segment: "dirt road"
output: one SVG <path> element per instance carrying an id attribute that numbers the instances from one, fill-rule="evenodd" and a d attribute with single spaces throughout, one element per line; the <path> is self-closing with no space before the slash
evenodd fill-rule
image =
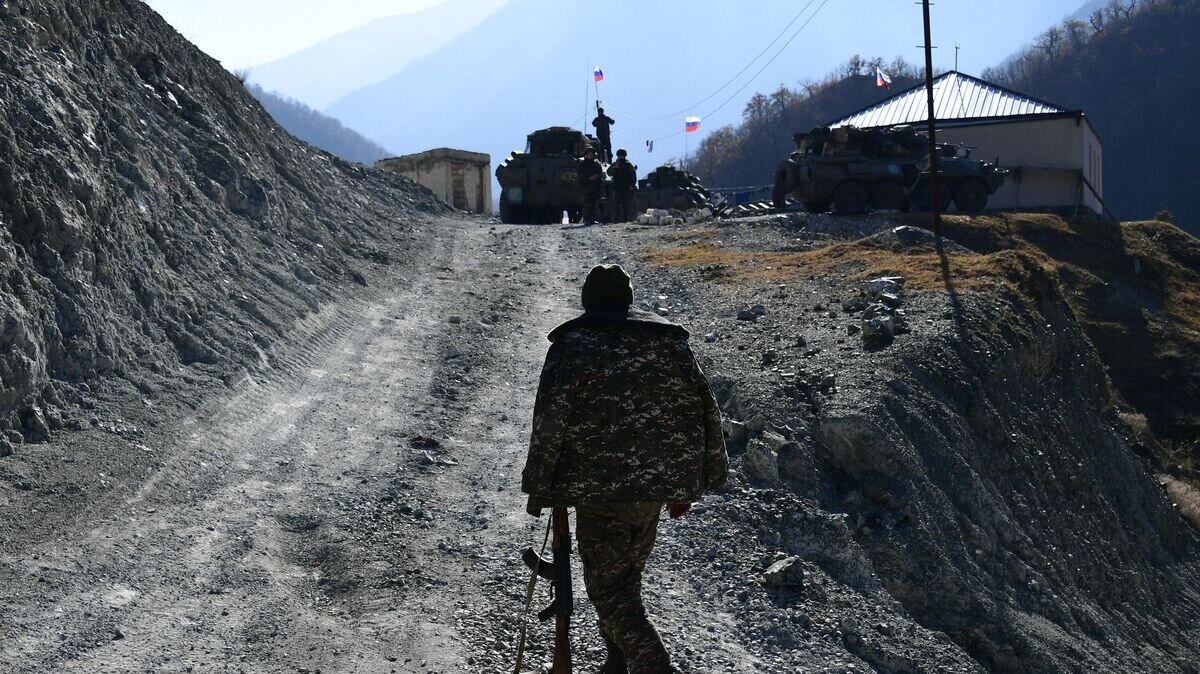
<path id="1" fill-rule="evenodd" d="M 73 514 L 33 513 L 34 526 L 9 531 L 0 562 L 3 610 L 0 670 L 8 672 L 495 672 L 510 667 L 524 577 L 515 553 L 540 535 L 539 523 L 525 514 L 518 484 L 546 332 L 575 311 L 577 290 L 588 267 L 604 256 L 604 234 L 554 228 L 507 228 L 476 220 L 438 221 L 425 256 L 372 281 L 374 295 L 327 307 L 300 327 L 295 354 L 263 377 L 247 379 L 196 413 L 165 422 L 133 445 L 154 457 L 153 468 L 120 482 Z M 692 583 L 659 567 L 652 597 L 668 638 L 698 614 Z M 726 671 L 756 671 L 729 617 L 710 609 L 704 627 L 705 656 Z M 576 633 L 582 666 L 599 658 L 592 615 L 580 586 Z M 532 659 L 544 657 L 546 629 L 534 629 Z M 664 525 L 662 550 L 671 550 L 675 526 Z"/>

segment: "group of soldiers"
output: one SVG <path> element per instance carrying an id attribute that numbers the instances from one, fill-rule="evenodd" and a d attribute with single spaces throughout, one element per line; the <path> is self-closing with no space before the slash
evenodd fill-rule
<path id="1" fill-rule="evenodd" d="M 611 127 L 616 121 L 605 115 L 603 108 L 597 108 L 597 116 L 592 123 L 596 130 L 596 137 L 599 142 L 601 155 L 609 165 L 607 175 L 612 178 L 614 195 L 614 216 L 616 221 L 625 222 L 632 219 L 633 200 L 637 187 L 637 167 L 628 161 L 628 152 L 623 148 L 617 150 L 615 162 L 612 154 Z M 582 219 L 586 226 L 596 222 L 604 181 L 605 169 L 597 157 L 597 150 L 590 145 L 585 150 L 583 158 L 579 160 L 578 174 L 583 193 Z"/>

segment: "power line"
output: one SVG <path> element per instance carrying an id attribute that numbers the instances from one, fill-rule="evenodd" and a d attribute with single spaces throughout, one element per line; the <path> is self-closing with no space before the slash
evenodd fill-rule
<path id="1" fill-rule="evenodd" d="M 705 118 L 710 117 L 722 109 L 743 91 L 776 60 L 821 11 L 830 0 L 823 0 L 817 8 L 768 61 L 737 90 L 704 116 Z M 654 139 L 654 142 L 670 139 L 686 132 L 678 131 L 672 134 L 659 138 Z M 809 5 L 816 0 L 810 0 Z"/>
<path id="2" fill-rule="evenodd" d="M 710 100 L 734 82 L 752 66 L 777 43 L 811 6 L 815 0 L 809 0 L 807 4 L 801 9 L 776 37 L 739 71 L 727 81 L 704 98 L 688 106 L 684 109 L 670 114 L 648 118 L 644 121 L 657 121 L 678 116 L 691 111 L 697 106 Z"/>

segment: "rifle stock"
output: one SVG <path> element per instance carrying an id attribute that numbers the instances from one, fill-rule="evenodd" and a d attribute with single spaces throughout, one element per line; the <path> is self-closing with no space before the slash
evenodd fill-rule
<path id="1" fill-rule="evenodd" d="M 525 563 L 533 572 L 527 601 L 532 598 L 533 585 L 537 577 L 550 580 L 553 595 L 551 604 L 536 614 L 541 622 L 554 618 L 556 622 L 551 674 L 571 674 L 572 668 L 571 646 L 569 638 L 570 618 L 573 612 L 573 593 L 570 566 L 571 543 L 567 508 L 559 507 L 552 510 L 550 529 L 553 533 L 552 546 L 552 561 L 545 559 L 530 547 L 521 554 Z M 518 671 L 520 664 L 523 648 L 518 649 Z"/>

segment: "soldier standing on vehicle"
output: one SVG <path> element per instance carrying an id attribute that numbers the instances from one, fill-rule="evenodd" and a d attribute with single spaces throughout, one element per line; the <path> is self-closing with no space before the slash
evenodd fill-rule
<path id="1" fill-rule="evenodd" d="M 601 164 L 596 160 L 594 148 L 589 145 L 585 150 L 583 159 L 579 159 L 577 173 L 582 190 L 583 201 L 582 208 L 582 217 L 584 225 L 591 225 L 596 222 L 598 207 L 604 181 L 604 170 Z"/>
<path id="2" fill-rule="evenodd" d="M 581 289 L 584 314 L 553 329 L 537 396 L 529 452 L 522 478 L 522 490 L 529 495 L 528 512 L 539 516 L 542 508 L 575 506 L 577 518 L 577 538 L 587 592 L 596 610 L 609 657 L 600 672 L 643 674 L 678 674 L 640 599 L 642 574 L 654 544 L 660 512 L 666 507 L 672 520 L 683 516 L 705 491 L 719 488 L 726 480 L 728 465 L 717 404 L 705 376 L 688 346 L 688 331 L 654 314 L 634 308 L 631 280 L 619 265 L 603 265 L 592 268 Z"/>
<path id="3" fill-rule="evenodd" d="M 601 145 L 601 155 L 606 163 L 611 163 L 613 159 L 611 137 L 611 126 L 615 124 L 615 120 L 605 115 L 603 108 L 597 107 L 597 117 L 591 122 L 596 131 L 596 137 L 599 141 Z"/>
<path id="4" fill-rule="evenodd" d="M 613 183 L 615 202 L 615 222 L 629 222 L 632 218 L 632 202 L 637 186 L 637 167 L 627 160 L 627 151 L 622 148 L 617 150 L 615 162 L 611 164 L 607 171 L 608 175 L 613 178 Z"/>

